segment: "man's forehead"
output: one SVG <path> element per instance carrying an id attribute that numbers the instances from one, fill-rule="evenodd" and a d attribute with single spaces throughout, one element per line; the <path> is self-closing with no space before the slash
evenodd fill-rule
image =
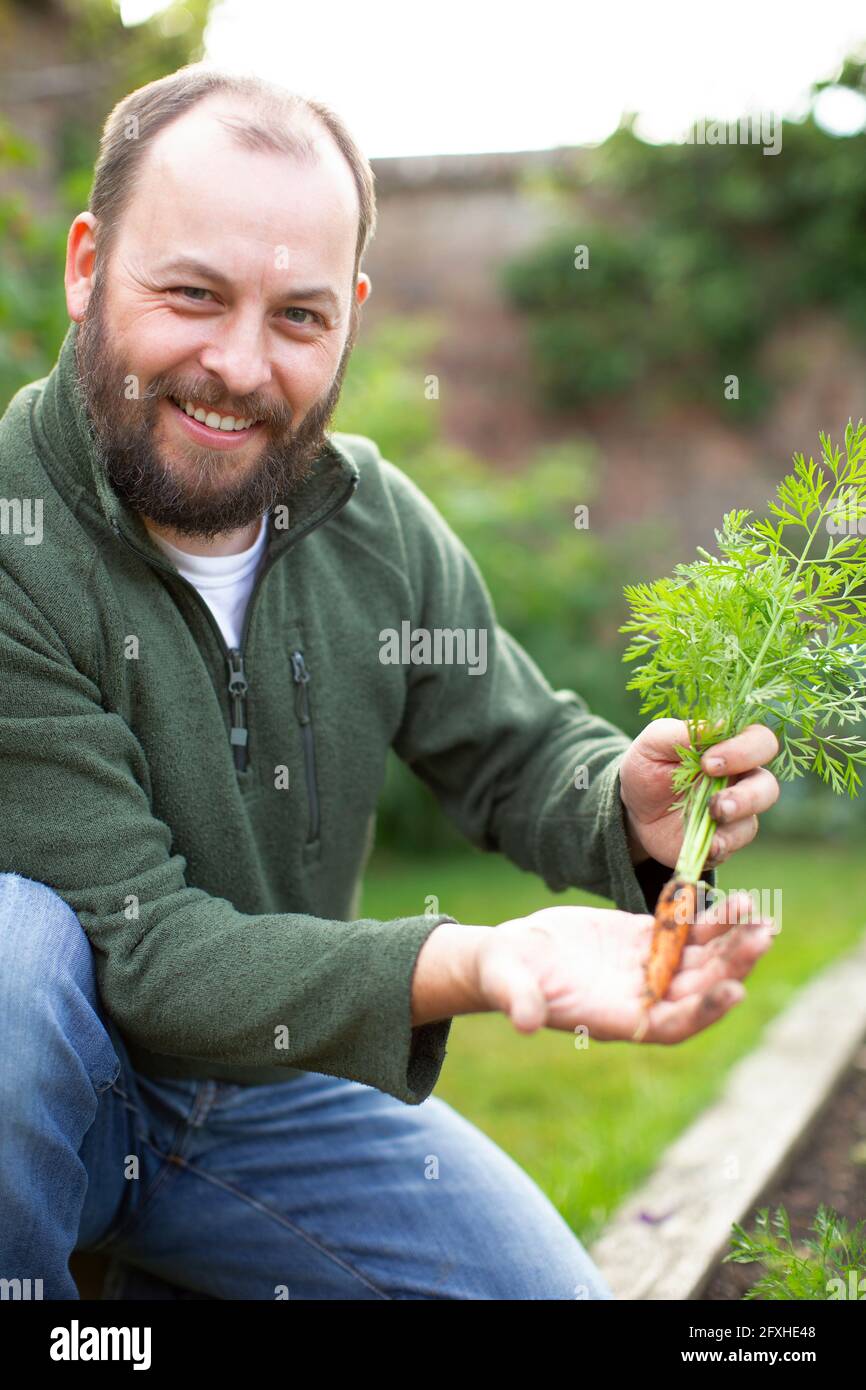
<path id="1" fill-rule="evenodd" d="M 292 263 L 310 261 L 309 273 L 315 275 L 318 266 L 341 278 L 353 264 L 359 212 L 358 197 L 351 169 L 327 131 L 307 131 L 314 139 L 314 158 L 298 161 L 287 153 L 248 151 L 218 119 L 224 115 L 236 120 L 255 119 L 254 107 L 207 100 L 159 133 L 142 164 L 140 180 L 131 204 L 128 228 L 136 243 L 150 247 L 156 256 L 187 245 L 221 246 L 224 264 L 234 261 L 233 249 L 255 247 L 272 261 L 276 248 L 286 245 Z M 261 159 L 282 162 L 264 178 Z"/>
<path id="2" fill-rule="evenodd" d="M 237 170 L 245 167 L 255 179 L 261 159 L 287 162 L 300 170 L 309 170 L 328 191 L 333 204 L 344 206 L 346 213 L 357 221 L 359 210 L 357 190 L 351 168 L 330 133 L 321 123 L 309 117 L 285 115 L 277 123 L 289 133 L 297 132 L 303 147 L 313 147 L 300 157 L 267 148 L 250 150 L 224 122 L 234 126 L 248 122 L 258 124 L 259 112 L 252 103 L 227 100 L 222 94 L 205 99 L 172 122 L 155 136 L 141 167 L 142 178 L 152 182 L 170 173 L 183 179 L 190 170 L 205 171 L 216 183 L 228 188 L 225 172 L 230 164 Z M 273 126 L 276 117 L 270 113 L 265 120 L 265 126 Z"/>

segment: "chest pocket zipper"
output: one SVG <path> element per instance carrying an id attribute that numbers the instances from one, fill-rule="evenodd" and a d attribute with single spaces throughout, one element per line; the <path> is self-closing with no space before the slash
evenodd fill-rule
<path id="1" fill-rule="evenodd" d="M 319 838 L 320 827 L 319 801 L 316 780 L 315 752 L 310 711 L 309 691 L 310 673 L 305 664 L 302 650 L 296 649 L 291 652 L 292 676 L 296 686 L 295 711 L 302 734 L 306 783 L 309 809 L 309 825 L 307 839 L 307 845 L 312 844 Z"/>

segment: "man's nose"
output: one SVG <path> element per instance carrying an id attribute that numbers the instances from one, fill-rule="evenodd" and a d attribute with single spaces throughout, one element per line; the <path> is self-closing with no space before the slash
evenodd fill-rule
<path id="1" fill-rule="evenodd" d="M 220 377 L 229 393 L 234 397 L 244 397 L 267 386 L 271 380 L 272 373 L 262 323 L 250 315 L 229 315 L 214 329 L 214 334 L 199 352 L 199 360 L 202 368 Z"/>

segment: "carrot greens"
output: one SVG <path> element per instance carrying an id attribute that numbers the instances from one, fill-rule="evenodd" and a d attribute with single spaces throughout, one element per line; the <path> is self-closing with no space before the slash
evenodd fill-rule
<path id="1" fill-rule="evenodd" d="M 691 746 L 681 747 L 673 784 L 684 819 L 684 840 L 674 875 L 691 884 L 700 879 L 715 829 L 707 804 L 728 779 L 704 775 L 699 762 L 706 749 L 757 722 L 770 725 L 779 739 L 780 751 L 769 767 L 781 781 L 815 771 L 835 792 L 857 796 L 866 755 L 866 736 L 855 728 L 866 715 L 866 426 L 846 427 L 843 450 L 821 433 L 821 462 L 794 455 L 794 471 L 782 479 L 763 519 L 744 509 L 728 512 L 716 534 L 717 555 L 699 547 L 697 560 L 675 566 L 672 576 L 624 588 L 632 617 L 619 630 L 631 636 L 623 661 L 639 663 L 627 687 L 642 694 L 641 712 L 685 720 Z"/>

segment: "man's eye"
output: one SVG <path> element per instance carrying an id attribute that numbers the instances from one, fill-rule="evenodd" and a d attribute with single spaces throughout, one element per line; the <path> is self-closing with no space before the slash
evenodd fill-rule
<path id="1" fill-rule="evenodd" d="M 283 311 L 285 315 L 296 314 L 307 314 L 312 321 L 321 322 L 320 316 L 309 310 L 298 307 L 290 307 Z M 291 320 L 292 322 L 301 323 L 301 320 Z"/>
<path id="2" fill-rule="evenodd" d="M 211 291 L 198 287 L 193 287 L 188 286 L 184 287 L 174 287 L 171 292 L 194 300 L 200 303 L 203 296 L 210 295 Z"/>

